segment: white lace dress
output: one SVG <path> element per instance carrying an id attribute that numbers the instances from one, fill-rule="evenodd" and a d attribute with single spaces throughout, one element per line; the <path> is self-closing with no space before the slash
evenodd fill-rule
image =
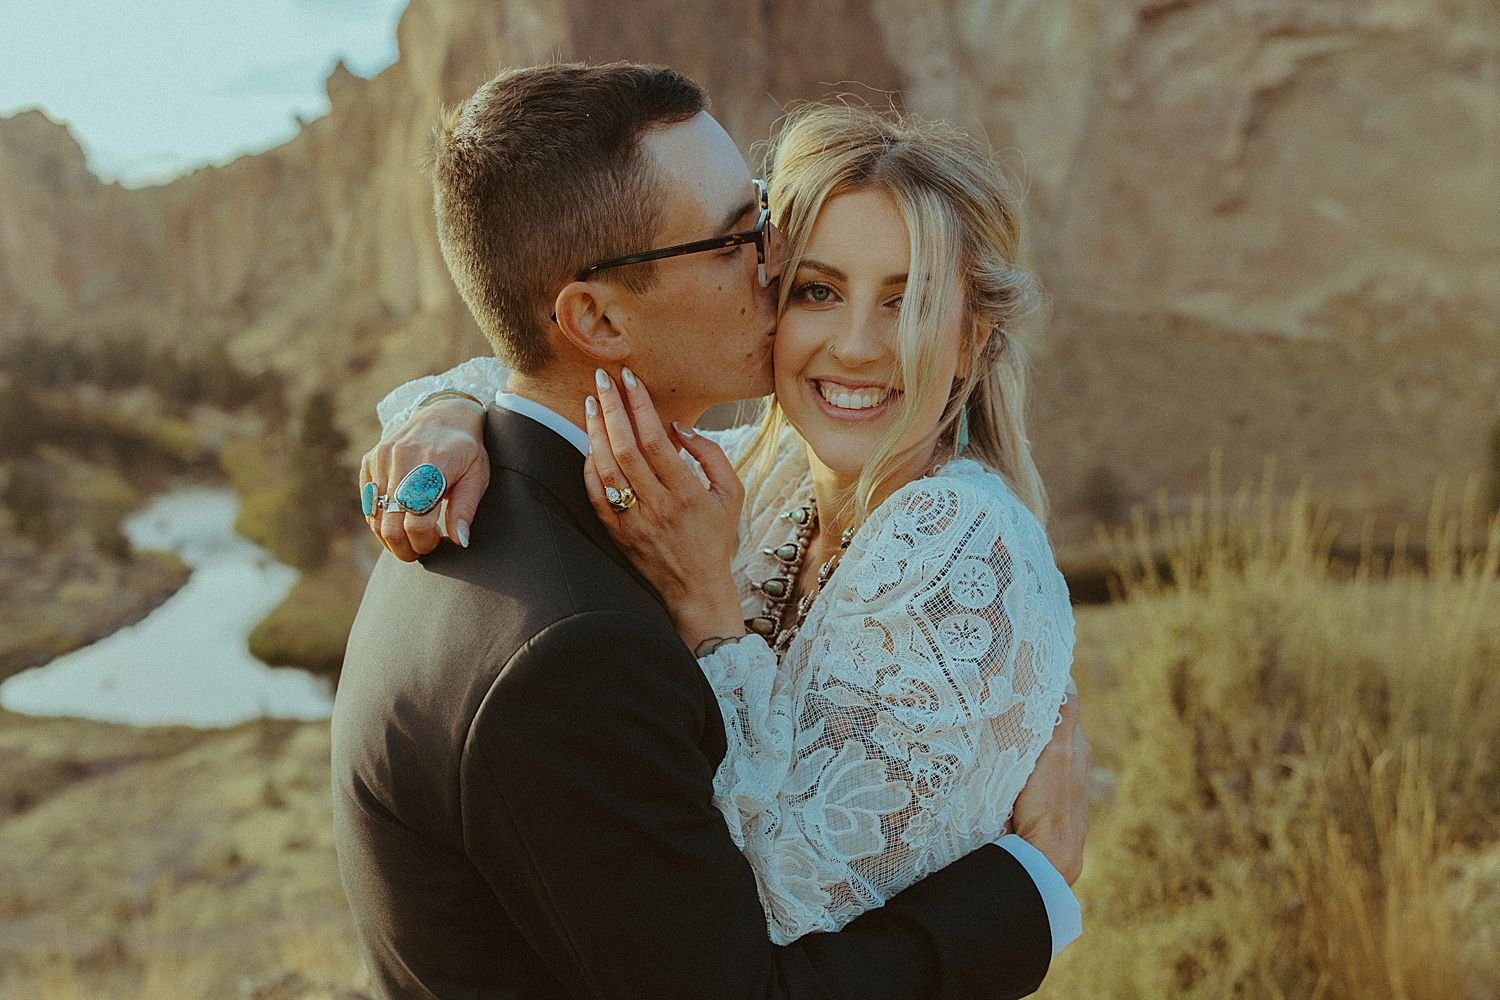
<path id="1" fill-rule="evenodd" d="M 714 779 L 714 801 L 755 872 L 771 938 L 780 945 L 814 931 L 835 931 L 917 881 L 1005 833 L 1011 810 L 1057 720 L 1071 662 L 1074 626 L 1066 588 L 1042 527 L 997 474 L 974 461 L 959 459 L 897 490 L 860 528 L 781 662 L 761 637 L 750 635 L 698 661 L 721 704 L 729 747 Z M 781 574 L 779 561 L 765 552 L 790 539 L 790 525 L 779 516 L 813 496 L 802 442 L 788 432 L 770 475 L 747 496 L 733 568 L 746 618 L 762 613 L 763 599 L 750 584 Z M 380 405 L 388 428 L 423 395 L 441 386 L 463 387 L 488 400 L 503 380 L 503 368 L 487 384 L 463 383 L 452 373 L 403 387 Z M 748 427 L 711 434 L 733 458 L 749 439 Z"/>

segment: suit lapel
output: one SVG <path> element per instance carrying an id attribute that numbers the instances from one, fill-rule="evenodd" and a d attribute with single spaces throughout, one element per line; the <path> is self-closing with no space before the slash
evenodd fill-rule
<path id="1" fill-rule="evenodd" d="M 656 601 L 666 607 L 657 591 L 616 546 L 597 518 L 583 483 L 582 464 L 585 459 L 572 444 L 554 431 L 526 416 L 498 407 L 488 409 L 486 444 L 492 466 L 510 468 L 538 482 L 558 503 L 586 537 L 641 584 Z"/>

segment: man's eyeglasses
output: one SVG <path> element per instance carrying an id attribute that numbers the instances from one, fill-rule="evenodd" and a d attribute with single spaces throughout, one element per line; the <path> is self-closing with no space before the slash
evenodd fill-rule
<path id="1" fill-rule="evenodd" d="M 576 279 L 582 281 L 606 269 L 749 244 L 756 246 L 758 265 L 757 274 L 761 287 L 766 287 L 780 272 L 781 237 L 770 220 L 768 188 L 764 179 L 754 179 L 759 201 L 759 214 L 755 227 L 749 230 L 654 250 L 609 259 L 593 264 L 577 273 Z"/>

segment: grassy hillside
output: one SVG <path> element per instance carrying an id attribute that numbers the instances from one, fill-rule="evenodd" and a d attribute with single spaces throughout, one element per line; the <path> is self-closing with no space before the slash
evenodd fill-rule
<path id="1" fill-rule="evenodd" d="M 1266 496 L 1200 501 L 1188 515 L 1145 522 L 1113 539 L 1128 599 L 1081 616 L 1077 676 L 1107 795 L 1095 812 L 1085 875 L 1079 887 L 1086 914 L 1086 936 L 1059 960 L 1042 993 L 1046 997 L 1173 997 L 1476 998 L 1500 995 L 1500 625 L 1500 519 L 1480 533 L 1476 517 L 1435 518 L 1425 567 L 1369 556 L 1352 570 L 1329 559 L 1328 546 L 1338 529 L 1301 499 L 1277 515 Z M 1166 573 L 1146 554 L 1168 552 Z"/>

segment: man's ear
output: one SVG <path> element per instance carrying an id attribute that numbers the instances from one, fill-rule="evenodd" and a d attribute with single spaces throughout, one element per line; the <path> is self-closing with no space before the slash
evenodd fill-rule
<path id="1" fill-rule="evenodd" d="M 575 281 L 562 288 L 555 300 L 555 321 L 563 337 L 586 356 L 600 362 L 617 362 L 629 355 L 629 340 L 618 319 L 624 312 L 619 290 L 614 286 L 594 281 Z"/>

